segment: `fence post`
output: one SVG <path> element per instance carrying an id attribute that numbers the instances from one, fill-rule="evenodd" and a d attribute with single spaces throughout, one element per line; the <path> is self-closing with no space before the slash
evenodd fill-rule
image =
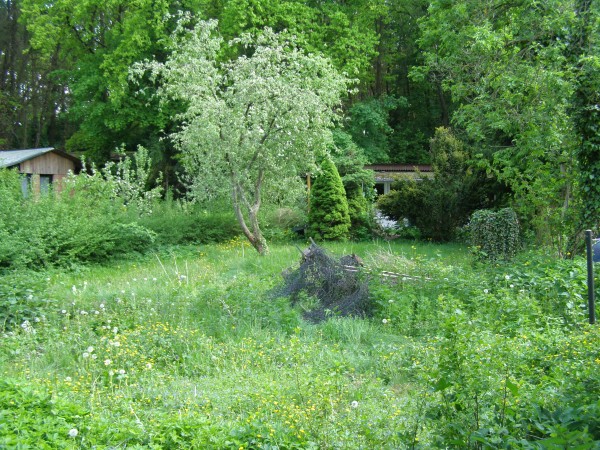
<path id="1" fill-rule="evenodd" d="M 588 300 L 589 324 L 595 324 L 596 320 L 595 315 L 595 301 L 594 278 L 593 253 L 592 244 L 592 230 L 586 230 L 585 234 L 587 257 L 587 274 L 588 296 Z"/>

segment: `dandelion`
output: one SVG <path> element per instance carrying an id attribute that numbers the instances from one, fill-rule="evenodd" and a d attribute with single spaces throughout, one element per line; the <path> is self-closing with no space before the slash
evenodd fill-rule
<path id="1" fill-rule="evenodd" d="M 391 299 L 387 302 L 391 304 L 395 302 L 393 301 L 395 300 Z"/>
<path id="2" fill-rule="evenodd" d="M 69 437 L 75 438 L 78 434 L 79 433 L 77 429 L 75 428 L 71 428 L 68 433 Z"/>
<path id="3" fill-rule="evenodd" d="M 74 284 L 72 287 L 72 292 L 75 293 L 77 292 L 77 288 Z"/>
<path id="4" fill-rule="evenodd" d="M 93 360 L 97 359 L 98 355 L 97 357 L 97 354 L 93 354 L 91 355 L 92 359 L 95 359 Z"/>
<path id="5" fill-rule="evenodd" d="M 87 358 L 91 355 L 87 352 L 84 352 L 82 356 L 84 357 L 82 358 Z"/>
<path id="6" fill-rule="evenodd" d="M 105 307 L 104 303 L 102 303 L 99 305 L 100 309 L 104 309 Z"/>
<path id="7" fill-rule="evenodd" d="M 489 292 L 489 291 L 487 288 L 483 290 L 484 294 L 488 294 Z"/>
<path id="8" fill-rule="evenodd" d="M 65 377 L 64 381 L 67 382 L 71 382 L 72 380 L 73 379 L 69 376 Z"/>
<path id="9" fill-rule="evenodd" d="M 510 284 L 509 288 L 510 286 L 510 288 L 514 288 L 514 284 Z"/>
<path id="10" fill-rule="evenodd" d="M 87 311 L 83 310 L 81 310 L 80 313 L 82 315 L 87 315 L 88 313 Z"/>
<path id="11" fill-rule="evenodd" d="M 351 403 L 351 407 L 353 408 L 357 408 L 359 404 L 358 401 L 354 400 L 356 401 L 352 401 Z"/>
<path id="12" fill-rule="evenodd" d="M 121 369 L 117 372 L 121 375 L 123 375 L 127 372 L 123 369 Z"/>
<path id="13" fill-rule="evenodd" d="M 382 322 L 384 325 L 388 323 L 388 319 L 385 319 L 385 317 L 382 321 Z"/>
<path id="14" fill-rule="evenodd" d="M 506 281 L 510 280 L 511 276 L 510 278 L 510 275 L 505 275 L 505 280 L 508 280 Z"/>
<path id="15" fill-rule="evenodd" d="M 90 346 L 87 348 L 87 352 L 92 353 L 94 351 L 94 347 Z"/>
<path id="16" fill-rule="evenodd" d="M 116 334 L 118 333 L 118 329 L 117 327 L 113 327 L 112 331 L 115 335 Z"/>
<path id="17" fill-rule="evenodd" d="M 63 314 L 67 314 L 67 312 L 64 308 L 63 310 L 61 310 L 62 315 Z"/>
<path id="18" fill-rule="evenodd" d="M 145 367 L 149 370 L 152 369 L 152 364 L 150 363 L 146 363 Z"/>
<path id="19" fill-rule="evenodd" d="M 113 362 L 109 359 L 108 359 L 104 360 L 105 367 L 106 366 L 108 366 Z"/>

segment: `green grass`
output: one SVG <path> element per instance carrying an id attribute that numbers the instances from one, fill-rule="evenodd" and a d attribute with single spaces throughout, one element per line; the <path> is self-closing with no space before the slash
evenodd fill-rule
<path id="1" fill-rule="evenodd" d="M 497 443 L 523 440 L 511 448 L 560 448 L 533 446 L 564 428 L 569 444 L 597 440 L 591 412 L 572 410 L 572 423 L 551 415 L 562 408 L 594 404 L 584 392 L 600 380 L 594 369 L 600 368 L 597 328 L 584 327 L 581 315 L 557 309 L 552 316 L 541 313 L 541 293 L 552 288 L 575 299 L 581 273 L 563 285 L 550 282 L 557 275 L 540 262 L 519 261 L 515 266 L 473 268 L 464 247 L 394 242 L 327 244 L 327 248 L 336 255 L 357 253 L 369 268 L 401 271 L 433 280 L 381 284 L 373 275 L 372 292 L 377 314 L 371 319 L 334 318 L 318 325 L 306 323 L 286 299 L 271 299 L 266 293 L 281 281 L 281 271 L 298 263 L 300 254 L 294 245 L 273 245 L 269 256 L 261 257 L 238 238 L 225 244 L 175 248 L 134 260 L 121 260 L 111 265 L 81 267 L 75 272 L 47 272 L 38 277 L 24 296 L 38 308 L 14 319 L 17 326 L 4 330 L 0 352 L 0 394 L 0 448 L 351 448 L 506 448 Z M 586 416 L 586 427 L 572 424 Z M 23 398 L 20 406 L 10 398 Z"/>

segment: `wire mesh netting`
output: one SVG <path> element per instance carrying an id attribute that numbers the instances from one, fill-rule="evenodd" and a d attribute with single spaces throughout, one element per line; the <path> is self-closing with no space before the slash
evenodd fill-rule
<path id="1" fill-rule="evenodd" d="M 317 300 L 310 308 L 304 311 L 304 318 L 317 324 L 331 316 L 356 316 L 360 317 L 369 316 L 371 312 L 367 279 L 360 270 L 361 260 L 355 255 L 347 255 L 337 259 L 313 242 L 308 248 L 302 252 L 302 259 L 299 267 L 287 269 L 282 275 L 284 280 L 283 285 L 273 290 L 273 297 L 289 297 L 293 305 L 306 298 L 311 297 Z"/>

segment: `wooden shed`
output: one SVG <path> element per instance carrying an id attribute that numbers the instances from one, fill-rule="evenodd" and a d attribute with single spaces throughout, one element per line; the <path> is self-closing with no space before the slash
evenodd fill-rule
<path id="1" fill-rule="evenodd" d="M 392 183 L 397 179 L 402 178 L 411 178 L 417 180 L 424 178 L 429 178 L 433 176 L 433 171 L 431 165 L 397 164 L 375 164 L 365 166 L 365 169 L 373 170 L 375 174 L 376 187 L 378 194 L 388 194 L 390 191 Z"/>
<path id="2" fill-rule="evenodd" d="M 78 173 L 81 168 L 81 161 L 77 157 L 51 147 L 46 148 L 15 150 L 4 150 L 0 151 L 0 168 L 16 168 L 23 176 L 22 188 L 25 196 L 31 189 L 34 193 L 47 192 L 52 184 L 55 190 L 59 192 L 62 188 L 61 180 L 66 177 L 69 172 Z"/>

